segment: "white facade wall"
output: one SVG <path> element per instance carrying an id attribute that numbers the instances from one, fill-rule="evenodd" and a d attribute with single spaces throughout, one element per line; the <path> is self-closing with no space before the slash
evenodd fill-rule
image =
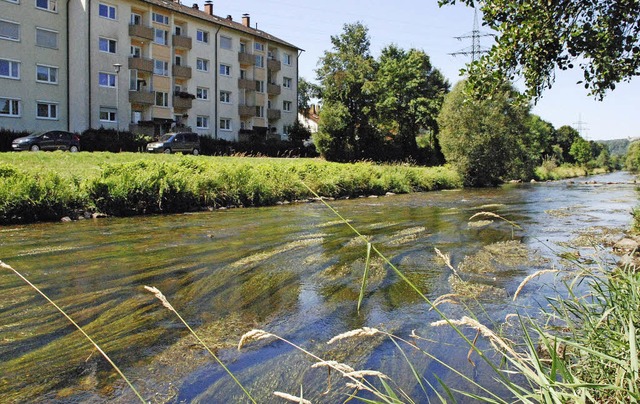
<path id="1" fill-rule="evenodd" d="M 7 99 L 17 101 L 18 109 L 14 101 L 8 113 L 0 114 L 0 127 L 18 131 L 27 130 L 32 131 L 63 130 L 67 128 L 68 115 L 67 100 L 67 12 L 64 4 L 57 4 L 55 9 L 47 10 L 36 7 L 35 1 L 22 0 L 16 1 L 0 0 L 0 21 L 11 24 L 18 24 L 19 37 L 15 39 L 0 38 L 0 58 L 5 66 L 10 65 L 9 77 L 0 76 L 0 108 L 5 108 Z M 55 42 L 47 42 L 46 46 L 39 45 L 36 40 L 37 30 L 55 38 Z M 16 67 L 19 72 L 19 77 L 13 77 Z M 37 76 L 39 66 L 41 70 L 41 77 Z M 46 73 L 46 79 L 42 79 L 42 73 Z M 40 116 L 46 111 L 48 116 Z M 40 113 L 37 112 L 40 104 Z"/>
<path id="2" fill-rule="evenodd" d="M 138 131 L 145 125 L 165 132 L 174 122 L 202 135 L 228 140 L 238 140 L 241 129 L 258 130 L 273 136 L 283 136 L 296 117 L 297 61 L 297 48 L 278 41 L 259 31 L 172 3 L 128 0 L 74 0 L 57 3 L 59 9 L 55 13 L 34 8 L 35 0 L 0 0 L 0 19 L 20 24 L 20 41 L 0 39 L 0 60 L 19 61 L 20 77 L 0 77 L 0 98 L 19 99 L 21 111 L 17 116 L 0 116 L 0 128 L 34 131 L 38 130 L 67 129 L 78 132 L 99 127 Z M 144 27 L 168 31 L 165 45 L 131 32 L 132 13 L 137 15 L 137 23 Z M 57 32 L 58 44 L 54 50 L 35 45 L 36 27 Z M 57 69 L 57 83 L 36 82 L 36 67 L 39 63 Z M 36 119 L 37 102 L 56 103 L 56 117 L 52 119 Z M 171 40 L 178 28 L 180 36 L 192 38 L 190 47 Z M 189 102 L 176 98 L 178 90 L 198 97 Z M 168 67 L 160 72 L 148 68 L 155 60 Z M 157 92 L 166 94 L 166 105 L 157 105 Z M 250 55 L 251 63 L 239 61 L 241 50 Z M 206 33 L 208 41 L 199 41 L 198 31 Z M 153 13 L 164 15 L 167 19 L 154 20 Z M 200 70 L 201 61 L 207 64 L 207 71 Z M 242 69 L 246 82 L 240 87 Z M 267 62 L 270 58 L 279 62 L 276 66 Z M 261 62 L 256 64 L 255 56 L 261 57 Z M 70 40 L 67 52 L 67 29 Z M 285 78 L 289 85 L 283 86 Z"/>

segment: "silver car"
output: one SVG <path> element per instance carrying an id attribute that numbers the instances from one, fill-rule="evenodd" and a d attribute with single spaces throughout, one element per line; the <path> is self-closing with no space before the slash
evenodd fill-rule
<path id="1" fill-rule="evenodd" d="M 167 153 L 167 154 L 180 152 L 183 153 L 190 153 L 194 155 L 199 155 L 200 151 L 200 140 L 198 134 L 187 132 L 181 132 L 179 133 L 167 133 L 163 135 L 155 142 L 148 143 L 146 147 L 148 152 L 157 153 Z"/>

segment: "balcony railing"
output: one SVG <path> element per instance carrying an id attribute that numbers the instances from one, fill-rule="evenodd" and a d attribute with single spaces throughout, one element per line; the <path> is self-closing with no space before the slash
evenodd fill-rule
<path id="1" fill-rule="evenodd" d="M 255 91 L 256 89 L 256 82 L 255 80 L 243 79 L 238 79 L 238 85 L 239 89 L 242 89 Z"/>
<path id="2" fill-rule="evenodd" d="M 239 105 L 238 110 L 239 108 L 239 115 L 242 117 L 252 117 L 256 115 L 256 108 L 255 106 L 243 105 Z"/>
<path id="3" fill-rule="evenodd" d="M 129 101 L 131 104 L 152 105 L 155 103 L 155 95 L 153 92 L 145 91 L 129 91 Z"/>
<path id="4" fill-rule="evenodd" d="M 239 52 L 238 56 L 238 60 L 241 65 L 253 65 L 255 61 L 254 55 L 246 52 Z"/>
<path id="5" fill-rule="evenodd" d="M 268 109 L 267 112 L 267 116 L 268 120 L 279 120 L 281 117 L 281 111 L 278 109 Z"/>
<path id="6" fill-rule="evenodd" d="M 280 71 L 281 69 L 281 62 L 275 59 L 268 59 L 267 62 L 267 68 L 273 71 Z"/>
<path id="7" fill-rule="evenodd" d="M 180 65 L 173 65 L 172 68 L 173 76 L 177 78 L 190 79 L 192 76 L 192 68 L 188 66 Z"/>
<path id="8" fill-rule="evenodd" d="M 190 98 L 185 98 L 177 96 L 173 96 L 173 105 L 174 109 L 188 109 L 192 108 L 192 99 Z"/>
<path id="9" fill-rule="evenodd" d="M 192 38 L 187 36 L 181 35 L 175 35 L 175 33 L 172 37 L 172 43 L 174 47 L 186 49 L 192 49 Z"/>
<path id="10" fill-rule="evenodd" d="M 267 93 L 270 95 L 280 95 L 281 93 L 281 86 L 274 84 L 270 84 L 270 82 L 267 86 Z"/>
<path id="11" fill-rule="evenodd" d="M 129 36 L 136 38 L 152 41 L 154 40 L 154 32 L 153 28 L 138 24 L 130 24 L 129 27 Z"/>
<path id="12" fill-rule="evenodd" d="M 152 59 L 143 58 L 139 57 L 130 57 L 128 60 L 128 65 L 129 69 L 136 69 L 140 71 L 149 72 L 154 72 L 154 63 Z"/>

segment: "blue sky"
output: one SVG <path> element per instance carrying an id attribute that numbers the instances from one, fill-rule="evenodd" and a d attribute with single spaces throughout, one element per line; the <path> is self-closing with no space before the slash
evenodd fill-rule
<path id="1" fill-rule="evenodd" d="M 460 41 L 454 38 L 472 32 L 474 13 L 472 9 L 460 5 L 438 8 L 437 0 L 353 1 L 324 0 L 315 2 L 288 0 L 214 0 L 214 14 L 221 16 L 232 15 L 235 21 L 240 21 L 242 13 L 251 14 L 251 24 L 305 50 L 300 57 L 300 76 L 315 82 L 317 62 L 324 52 L 331 48 L 330 36 L 340 34 L 345 23 L 361 22 L 368 27 L 371 40 L 371 52 L 377 57 L 381 49 L 393 42 L 404 49 L 415 48 L 424 50 L 430 57 L 433 65 L 444 73 L 453 86 L 460 79 L 459 71 L 469 59 L 463 56 L 453 56 L 449 54 L 471 46 L 471 40 Z M 589 97 L 585 89 L 576 83 L 581 77 L 581 71 L 559 72 L 554 87 L 548 91 L 533 109 L 533 113 L 550 122 L 557 128 L 563 125 L 581 126 L 583 137 L 593 140 L 640 137 L 640 76 L 630 83 L 622 83 L 601 102 Z M 481 45 L 490 46 L 492 38 L 484 38 Z M 198 0 L 202 10 L 203 0 Z"/>

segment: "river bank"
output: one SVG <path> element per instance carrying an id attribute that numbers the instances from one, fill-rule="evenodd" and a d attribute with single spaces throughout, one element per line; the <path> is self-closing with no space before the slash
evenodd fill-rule
<path id="1" fill-rule="evenodd" d="M 463 184 L 458 174 L 448 167 L 419 167 L 404 165 L 379 165 L 368 163 L 339 164 L 316 159 L 291 159 L 157 155 L 130 153 L 56 153 L 25 153 L 3 154 L 0 159 L 0 224 L 55 221 L 65 217 L 84 217 L 84 212 L 120 216 L 191 212 L 229 207 L 259 207 L 304 200 L 314 197 L 308 187 L 322 197 L 333 198 L 344 198 L 460 188 Z"/>

